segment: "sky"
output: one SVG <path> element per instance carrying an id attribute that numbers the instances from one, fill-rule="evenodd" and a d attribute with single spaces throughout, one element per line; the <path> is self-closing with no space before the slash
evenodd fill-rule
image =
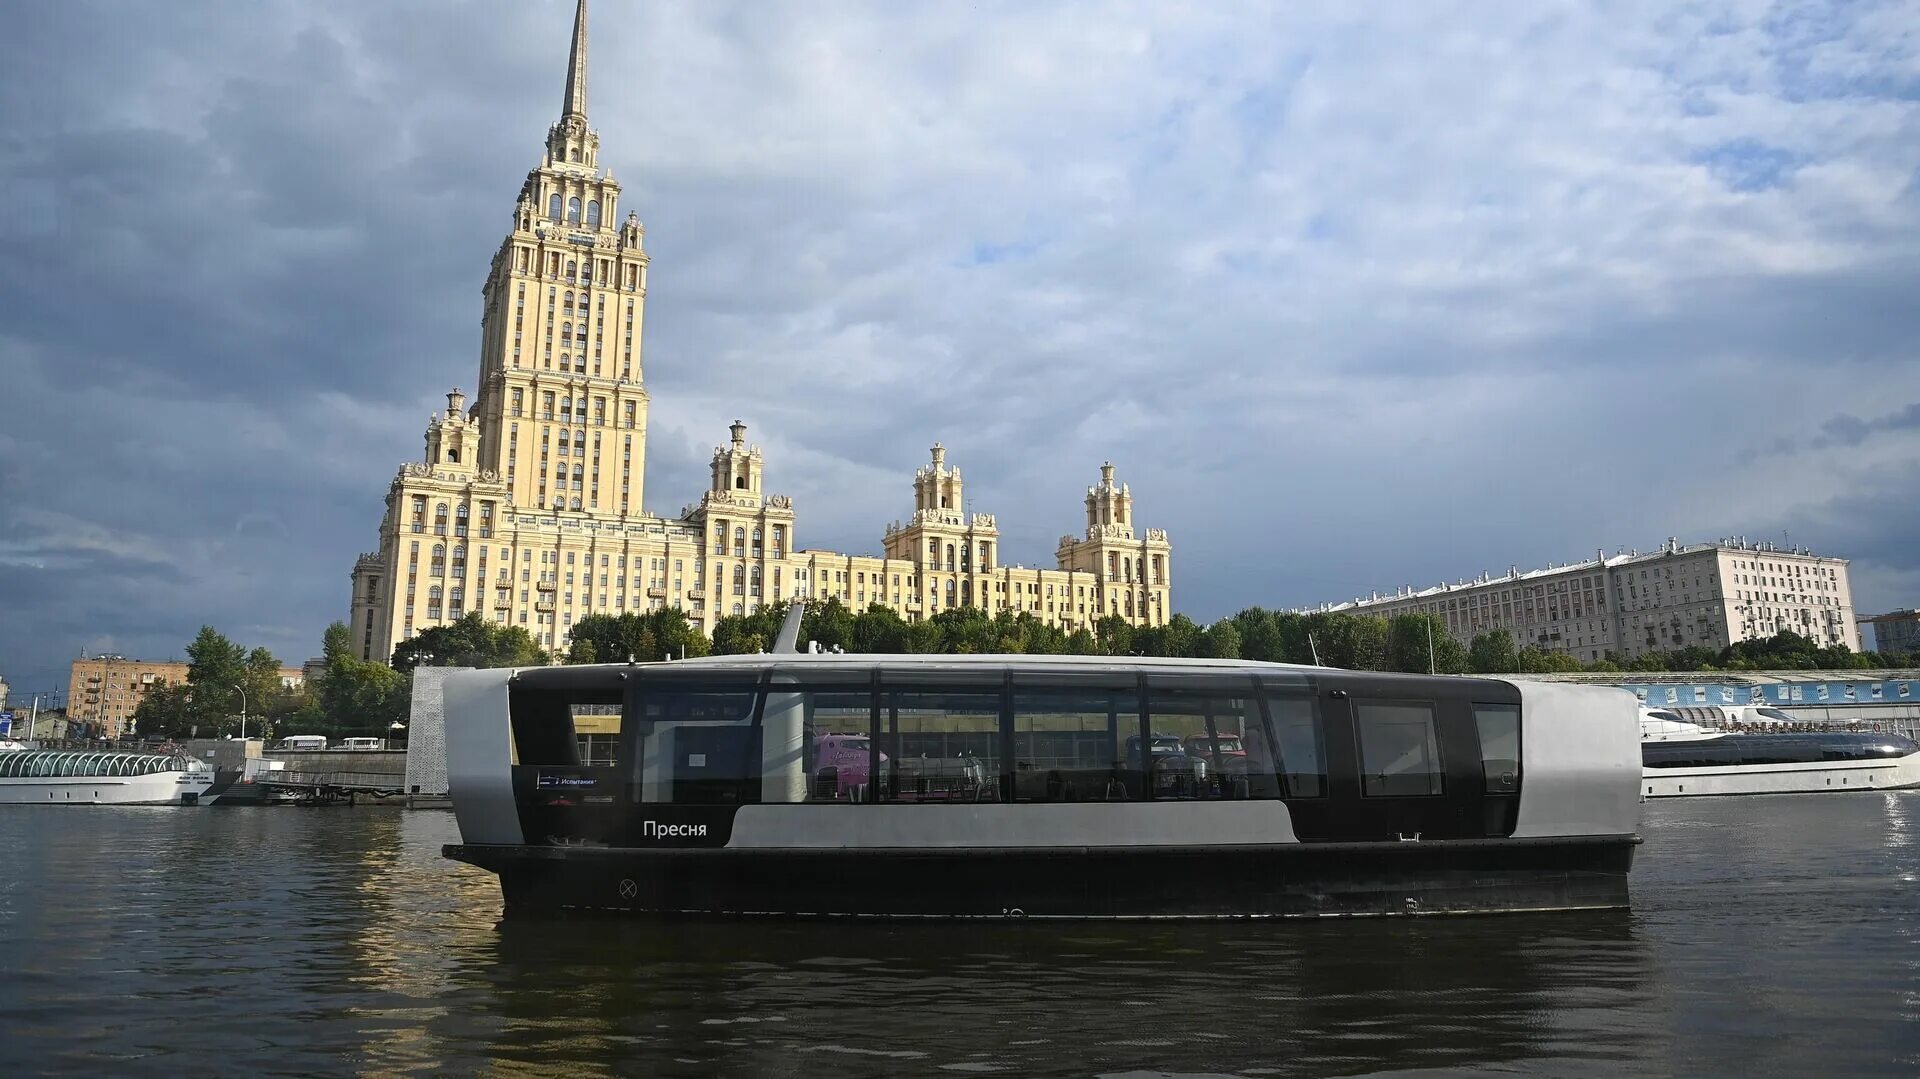
<path id="1" fill-rule="evenodd" d="M 766 452 L 768 489 L 794 497 L 798 547 L 878 554 L 884 525 L 911 512 L 911 477 L 937 439 L 964 475 L 970 509 L 997 514 L 1004 561 L 1046 566 L 1106 459 L 1132 488 L 1138 523 L 1171 533 L 1173 607 L 1205 623 L 1250 605 L 1292 607 L 1681 541 L 1744 535 L 1849 558 L 1860 613 L 1920 604 L 1920 14 L 1911 3 L 892 3 L 831 0 L 592 0 L 589 116 L 652 255 L 643 363 L 652 406 L 646 509 L 673 516 L 705 488 L 707 458 L 737 417 Z M 474 388 L 483 274 L 561 102 L 573 4 L 567 0 L 22 0 L 0 47 L 0 625 L 0 671 L 19 692 L 59 688 L 82 649 L 176 657 L 203 623 L 297 664 L 347 610 L 351 564 L 374 546 L 387 486 L 451 387 Z"/>

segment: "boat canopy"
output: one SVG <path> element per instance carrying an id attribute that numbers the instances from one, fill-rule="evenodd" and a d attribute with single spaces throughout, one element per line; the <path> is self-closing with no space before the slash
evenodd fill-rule
<path id="1" fill-rule="evenodd" d="M 91 751 L 26 751 L 0 755 L 0 778 L 49 778 L 72 777 L 85 778 L 135 776 L 174 771 L 205 771 L 207 766 L 191 758 L 173 755 Z"/>

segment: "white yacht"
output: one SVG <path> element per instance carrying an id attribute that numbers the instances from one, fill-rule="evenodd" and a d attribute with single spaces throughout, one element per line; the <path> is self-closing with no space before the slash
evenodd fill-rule
<path id="1" fill-rule="evenodd" d="M 17 743 L 0 743 L 0 804 L 121 805 L 197 805 L 214 782 L 214 772 L 203 763 L 184 756 L 108 751 L 30 750 Z"/>
<path id="2" fill-rule="evenodd" d="M 1641 710 L 1643 797 L 1661 797 L 1875 790 L 1920 787 L 1920 743 L 1900 735 L 1850 731 L 1738 733 L 1692 722 L 1670 709 Z M 1756 722 L 1787 722 L 1792 718 L 1779 713 L 1755 716 Z"/>

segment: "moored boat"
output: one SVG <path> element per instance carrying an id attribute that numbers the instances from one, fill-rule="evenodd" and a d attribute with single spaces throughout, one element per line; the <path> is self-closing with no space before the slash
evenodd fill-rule
<path id="1" fill-rule="evenodd" d="M 204 763 L 179 755 L 111 751 L 33 750 L 22 748 L 0 753 L 0 804 L 127 805 L 198 805 L 214 783 L 214 774 Z"/>
<path id="2" fill-rule="evenodd" d="M 450 676 L 445 696 L 449 775 L 463 841 L 445 853 L 498 873 L 508 911 L 588 910 L 620 913 L 912 917 L 1265 917 L 1580 909 L 1624 907 L 1638 821 L 1639 762 L 1632 696 L 1620 690 L 1488 679 L 1383 674 L 1236 661 L 1054 656 L 750 655 L 661 663 L 467 672 Z M 573 717 L 621 717 L 614 761 L 585 764 Z"/>
<path id="3" fill-rule="evenodd" d="M 1668 709 L 1641 710 L 1644 797 L 1672 797 L 1880 790 L 1920 787 L 1920 743 L 1900 735 L 1852 730 L 1732 732 L 1689 722 Z"/>

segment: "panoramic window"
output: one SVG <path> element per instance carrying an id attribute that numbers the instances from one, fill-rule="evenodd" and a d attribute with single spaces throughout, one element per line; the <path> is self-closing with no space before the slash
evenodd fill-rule
<path id="1" fill-rule="evenodd" d="M 852 804 L 874 799 L 877 770 L 885 768 L 883 755 L 877 767 L 871 738 L 872 696 L 867 689 L 813 689 L 785 691 L 776 688 L 767 694 L 762 724 L 761 751 L 761 801 L 788 803 L 801 802 Z"/>
<path id="2" fill-rule="evenodd" d="M 887 801 L 905 803 L 973 803 L 999 800 L 1000 752 L 1000 695 L 996 692 L 945 692 L 916 690 L 887 692 L 882 708 L 879 750 L 887 756 L 882 794 Z"/>
<path id="3" fill-rule="evenodd" d="M 1443 794 L 1443 777 L 1435 729 L 1434 705 L 1420 702 L 1355 702 L 1354 713 L 1360 753 L 1363 795 L 1381 797 L 1429 796 Z"/>
<path id="4" fill-rule="evenodd" d="M 1255 785 L 1248 775 L 1247 745 L 1250 733 L 1262 725 L 1258 702 L 1252 697 L 1232 697 L 1174 692 L 1156 688 L 1148 696 L 1148 738 L 1143 745 L 1137 735 L 1127 742 L 1127 762 L 1146 773 L 1148 797 L 1160 799 L 1245 798 L 1254 796 Z M 1271 771 L 1258 783 L 1260 796 L 1272 797 L 1276 794 Z"/>
<path id="5" fill-rule="evenodd" d="M 1125 759 L 1125 739 L 1139 732 L 1137 693 L 1108 690 L 1017 691 L 1013 694 L 1014 801 L 1026 802 L 1122 800 L 1136 797 L 1141 788 L 1139 774 Z"/>

